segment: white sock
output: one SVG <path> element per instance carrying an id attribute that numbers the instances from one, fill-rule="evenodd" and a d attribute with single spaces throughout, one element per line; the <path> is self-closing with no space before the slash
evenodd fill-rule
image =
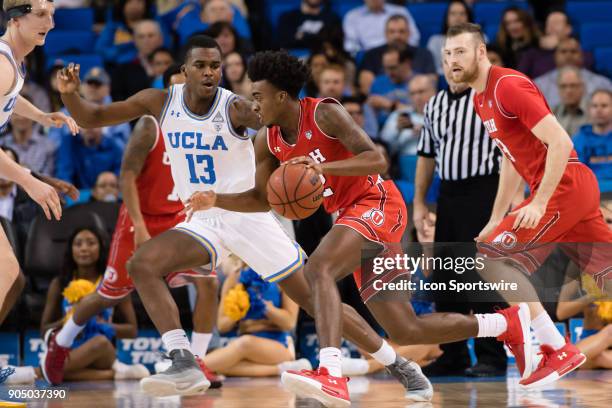
<path id="1" fill-rule="evenodd" d="M 341 367 L 343 375 L 350 376 L 358 376 L 367 374 L 369 370 L 369 366 L 368 361 L 362 358 L 346 358 L 342 360 L 342 365 Z"/>
<path id="2" fill-rule="evenodd" d="M 194 354 L 202 358 L 206 355 L 208 347 L 212 338 L 212 333 L 199 333 L 194 331 L 192 334 L 191 343 L 191 347 L 193 354 Z"/>
<path id="3" fill-rule="evenodd" d="M 556 350 L 562 348 L 566 343 L 564 338 L 558 330 L 548 314 L 544 311 L 530 322 L 536 337 L 539 340 L 540 344 L 547 344 L 551 346 Z"/>
<path id="4" fill-rule="evenodd" d="M 506 319 L 502 314 L 498 313 L 491 313 L 487 314 L 474 314 L 478 322 L 478 332 L 477 337 L 497 337 L 503 333 L 507 330 L 507 323 Z"/>
<path id="5" fill-rule="evenodd" d="M 183 349 L 187 350 L 191 352 L 189 340 L 184 330 L 180 329 L 174 329 L 176 330 L 171 330 L 162 334 L 162 341 L 165 348 L 168 352 L 177 349 Z"/>
<path id="6" fill-rule="evenodd" d="M 320 349 L 319 354 L 320 366 L 328 369 L 330 376 L 338 377 L 342 377 L 341 364 L 341 352 L 338 348 L 332 347 L 326 347 Z"/>
<path id="7" fill-rule="evenodd" d="M 74 340 L 83 329 L 86 325 L 77 325 L 74 320 L 72 316 L 70 318 L 63 326 L 56 336 L 56 343 L 61 346 L 67 348 L 72 346 Z"/>
<path id="8" fill-rule="evenodd" d="M 384 340 L 379 350 L 371 354 L 374 359 L 385 366 L 391 365 L 396 361 L 397 355 L 394 349 Z"/>

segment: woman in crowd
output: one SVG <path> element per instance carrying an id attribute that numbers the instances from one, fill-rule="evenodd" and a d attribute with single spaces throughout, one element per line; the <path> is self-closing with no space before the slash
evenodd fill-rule
<path id="1" fill-rule="evenodd" d="M 238 33 L 231 23 L 221 21 L 212 24 L 204 33 L 215 39 L 220 46 L 223 56 L 226 56 L 233 52 L 237 52 L 243 55 L 248 55 L 253 52 L 253 48 L 249 41 L 240 37 Z"/>
<path id="2" fill-rule="evenodd" d="M 522 52 L 532 47 L 538 47 L 540 33 L 531 15 L 526 11 L 514 6 L 506 8 L 503 14 L 497 36 L 497 44 L 501 51 L 503 59 L 509 68 L 516 68 L 521 56 Z"/>
<path id="3" fill-rule="evenodd" d="M 123 379 L 141 379 L 150 374 L 144 365 L 129 365 L 119 362 L 116 358 L 116 351 L 112 341 L 116 338 L 131 338 L 137 335 L 136 317 L 130 297 L 126 297 L 117 307 L 122 323 L 117 323 L 113 317 L 113 309 L 107 309 L 96 317 L 88 321 L 85 328 L 73 344 L 66 365 L 64 378 L 68 381 L 85 381 Z M 62 268 L 59 275 L 50 282 L 41 323 L 41 332 L 45 333 L 49 330 L 60 326 L 70 316 L 72 307 L 82 298 L 94 291 L 104 275 L 107 258 L 107 248 L 102 233 L 95 227 L 82 227 L 76 229 L 69 239 Z M 7 379 L 7 384 L 32 383 L 36 379 L 42 378 L 41 367 L 16 367 L 16 373 Z"/>
<path id="4" fill-rule="evenodd" d="M 223 72 L 224 87 L 225 87 L 235 93 L 249 99 L 251 98 L 251 83 L 247 75 L 246 68 L 246 63 L 242 55 L 237 52 L 232 52 L 225 56 L 223 66 L 224 74 Z"/>
<path id="5" fill-rule="evenodd" d="M 233 257 L 223 266 L 226 276 L 222 290 L 217 326 L 220 333 L 236 332 L 237 336 L 226 346 L 208 353 L 202 360 L 211 370 L 227 376 L 261 377 L 268 376 L 276 376 L 289 369 L 311 369 L 310 363 L 304 359 L 295 361 L 295 353 L 290 332 L 296 327 L 299 308 L 289 297 L 280 290 L 277 284 L 263 281 L 254 271 L 237 258 Z"/>
<path id="6" fill-rule="evenodd" d="M 445 40 L 447 31 L 449 27 L 462 23 L 470 22 L 474 22 L 472 11 L 468 4 L 463 0 L 454 0 L 449 2 L 443 22 L 441 33 L 430 37 L 427 43 L 427 48 L 433 56 L 437 71 L 439 75 L 443 75 L 443 71 L 441 53 Z"/>

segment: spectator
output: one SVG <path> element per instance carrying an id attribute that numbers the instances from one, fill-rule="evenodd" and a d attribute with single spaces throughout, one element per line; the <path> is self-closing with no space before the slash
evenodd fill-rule
<path id="1" fill-rule="evenodd" d="M 537 47 L 539 38 L 539 31 L 533 19 L 528 12 L 515 6 L 511 6 L 504 11 L 497 36 L 497 44 L 501 49 L 504 60 L 509 68 L 516 68 L 522 53 L 529 48 L 533 47 Z"/>
<path id="2" fill-rule="evenodd" d="M 15 113 L 10 117 L 11 131 L 3 140 L 2 144 L 9 147 L 15 151 L 19 157 L 21 164 L 33 171 L 50 176 L 54 174 L 55 154 L 56 148 L 53 142 L 48 138 L 39 132 L 40 127 L 35 127 L 32 120 Z M 29 97 L 24 96 L 28 101 Z"/>
<path id="3" fill-rule="evenodd" d="M 498 66 L 505 67 L 505 64 L 500 50 L 496 45 L 492 44 L 491 45 L 487 45 L 487 56 L 492 65 Z"/>
<path id="4" fill-rule="evenodd" d="M 126 63 L 137 57 L 137 50 L 135 46 L 133 34 L 136 26 L 140 21 L 152 18 L 151 12 L 152 0 L 120 0 L 115 2 L 112 13 L 113 19 L 107 22 L 96 43 L 95 52 L 103 57 L 105 63 L 116 64 Z"/>
<path id="5" fill-rule="evenodd" d="M 185 9 L 183 15 L 179 19 L 176 28 L 180 44 L 184 45 L 191 36 L 202 31 L 207 30 L 209 26 L 217 22 L 226 22 L 231 24 L 236 30 L 240 37 L 250 40 L 251 36 L 250 29 L 246 20 L 240 12 L 238 8 L 234 6 L 227 0 L 200 0 L 199 4 L 189 9 Z"/>
<path id="6" fill-rule="evenodd" d="M 390 16 L 398 14 L 405 16 L 409 23 L 409 29 L 410 35 L 409 44 L 415 47 L 419 45 L 420 37 L 420 33 L 416 24 L 406 7 L 390 4 L 386 4 L 385 0 L 364 0 L 365 5 L 356 8 L 348 12 L 345 16 L 343 22 L 343 28 L 345 37 L 344 42 L 344 49 L 353 55 L 360 51 L 365 51 L 385 44 L 385 25 Z"/>
<path id="7" fill-rule="evenodd" d="M 345 93 L 346 88 L 345 73 L 344 69 L 342 66 L 335 64 L 329 64 L 322 70 L 318 80 L 319 97 L 324 98 L 329 97 L 340 100 Z"/>
<path id="8" fill-rule="evenodd" d="M 305 96 L 315 97 L 319 94 L 318 85 L 319 81 L 319 77 L 324 68 L 330 63 L 329 59 L 323 51 L 314 51 L 309 57 L 307 63 L 310 72 L 310 76 L 305 85 L 305 89 L 304 90 Z"/>
<path id="9" fill-rule="evenodd" d="M 14 182 L 0 178 L 0 216 L 12 221 L 17 228 L 19 235 L 20 226 L 26 221 L 28 228 L 33 217 L 43 212 L 38 210 L 37 204 Z M 20 164 L 19 156 L 11 147 L 3 146 L 0 148 L 16 163 Z M 25 220 L 20 215 L 27 215 Z"/>
<path id="10" fill-rule="evenodd" d="M 385 27 L 385 33 L 386 43 L 378 47 L 372 48 L 365 53 L 359 77 L 359 83 L 362 93 L 369 94 L 372 83 L 375 77 L 383 73 L 383 63 L 382 65 L 383 54 L 389 49 L 393 47 L 400 49 L 407 49 L 412 55 L 412 70 L 418 73 L 435 73 L 436 70 L 433 58 L 429 50 L 409 45 L 411 36 L 408 21 L 404 15 L 393 15 L 387 21 Z"/>
<path id="11" fill-rule="evenodd" d="M 208 353 L 203 359 L 205 365 L 213 371 L 229 376 L 257 377 L 276 376 L 289 369 L 312 369 L 308 359 L 296 360 L 290 333 L 296 326 L 299 308 L 288 296 L 281 291 L 277 284 L 264 281 L 251 269 L 238 260 L 236 268 L 228 271 L 222 290 L 217 322 L 219 332 L 224 333 L 235 331 L 237 335 L 227 346 Z"/>
<path id="12" fill-rule="evenodd" d="M 163 75 L 166 70 L 175 62 L 172 54 L 170 50 L 164 47 L 158 47 L 150 56 L 150 61 L 152 69 L 154 76 L 154 80 L 152 86 L 157 89 L 163 89 Z"/>
<path id="13" fill-rule="evenodd" d="M 583 80 L 579 69 L 570 65 L 559 70 L 558 81 L 559 92 L 561 103 L 553 108 L 552 112 L 560 123 L 570 136 L 574 136 L 578 129 L 587 122 L 586 110 L 582 105 L 585 93 Z"/>
<path id="14" fill-rule="evenodd" d="M 600 180 L 612 180 L 612 91 L 605 89 L 595 91 L 592 95 L 588 109 L 591 124 L 584 125 L 573 139 L 575 148 L 578 154 L 580 161 L 588 165 Z"/>
<path id="15" fill-rule="evenodd" d="M 109 133 L 109 127 L 103 128 L 84 129 L 76 136 L 72 136 L 68 132 L 62 133 L 62 139 L 58 151 L 56 163 L 56 177 L 73 183 L 80 189 L 88 189 L 94 187 L 99 174 L 105 171 L 110 171 L 118 175 L 119 173 L 123 149 Z"/>
<path id="16" fill-rule="evenodd" d="M 380 138 L 388 147 L 392 158 L 401 155 L 416 155 L 420 132 L 424 122 L 424 108 L 429 99 L 437 93 L 437 82 L 427 75 L 416 75 L 409 82 L 409 91 L 412 104 L 412 108 L 397 110 L 392 113 L 388 118 L 381 132 Z"/>
<path id="17" fill-rule="evenodd" d="M 377 112 L 378 122 L 383 124 L 388 115 L 402 105 L 410 105 L 410 98 L 408 88 L 408 83 L 413 75 L 411 63 L 412 59 L 411 51 L 407 49 L 389 48 L 383 55 L 383 65 L 385 74 L 377 76 L 372 85 L 368 102 Z"/>
<path id="18" fill-rule="evenodd" d="M 185 76 L 181 69 L 181 65 L 175 63 L 169 67 L 166 71 L 163 76 L 163 80 L 164 88 L 167 88 L 172 85 L 177 84 L 181 84 L 185 82 Z"/>
<path id="19" fill-rule="evenodd" d="M 323 40 L 324 27 L 338 27 L 341 23 L 340 19 L 334 12 L 323 6 L 323 0 L 302 0 L 299 9 L 295 9 L 284 13 L 280 16 L 278 28 L 278 36 L 281 47 L 286 48 L 302 48 L 315 49 Z"/>
<path id="20" fill-rule="evenodd" d="M 28 95 L 33 105 L 35 106 L 44 112 L 49 112 L 58 111 L 59 108 L 55 110 L 51 110 L 51 106 L 49 96 L 45 89 L 41 86 L 27 77 L 25 82 L 20 94 L 24 95 Z M 40 124 L 35 123 L 35 127 Z"/>
<path id="21" fill-rule="evenodd" d="M 573 29 L 566 12 L 560 11 L 553 11 L 546 17 L 545 31 L 545 35 L 540 38 L 538 46 L 534 46 L 526 50 L 522 55 L 518 63 L 517 69 L 532 78 L 536 78 L 554 69 L 555 67 L 554 53 L 556 48 L 562 40 L 568 38 L 571 34 Z"/>
<path id="22" fill-rule="evenodd" d="M 117 176 L 113 172 L 105 171 L 98 175 L 95 185 L 92 189 L 91 194 L 91 201 L 113 202 L 117 202 L 119 198 L 119 184 Z"/>
<path id="23" fill-rule="evenodd" d="M 443 49 L 446 37 L 446 33 L 449 27 L 462 23 L 470 22 L 474 22 L 471 7 L 463 0 L 451 0 L 446 10 L 445 17 L 443 21 L 442 29 L 440 34 L 436 34 L 430 37 L 427 43 L 427 48 L 433 57 L 438 75 L 443 75 L 442 57 L 441 50 Z"/>
<path id="24" fill-rule="evenodd" d="M 83 79 L 80 90 L 84 98 L 88 101 L 97 104 L 107 104 L 112 102 L 110 95 L 111 84 L 109 75 L 100 67 L 93 67 L 88 71 Z M 104 133 L 108 135 L 123 149 L 124 148 L 130 135 L 131 131 L 129 124 L 125 123 L 107 127 Z M 66 135 L 68 140 L 71 136 L 68 128 L 65 126 L 61 128 L 51 128 L 49 131 L 49 139 L 58 147 Z M 67 114 L 67 110 L 62 110 Z"/>
<path id="25" fill-rule="evenodd" d="M 220 21 L 211 25 L 204 33 L 205 34 L 215 39 L 221 48 L 222 56 L 225 56 L 233 52 L 237 52 L 243 55 L 247 55 L 253 53 L 253 47 L 249 40 L 245 38 L 241 38 L 235 28 L 229 22 Z"/>
<path id="26" fill-rule="evenodd" d="M 139 91 L 150 87 L 155 75 L 152 64 L 150 62 L 150 56 L 155 50 L 163 45 L 163 39 L 160 25 L 156 21 L 150 20 L 143 20 L 134 25 L 134 40 L 137 51 L 137 56 L 130 62 L 125 63 L 118 66 L 114 73 L 111 92 L 114 100 L 125 100 Z"/>
<path id="27" fill-rule="evenodd" d="M 118 362 L 113 344 L 114 338 L 134 338 L 137 333 L 137 324 L 135 312 L 129 296 L 117 306 L 117 314 L 110 308 L 88 321 L 86 327 L 73 344 L 64 371 L 64 379 L 68 381 L 80 381 L 142 379 L 150 374 L 142 364 L 128 365 Z M 41 323 L 41 332 L 61 326 L 65 317 L 70 315 L 72 307 L 88 294 L 94 292 L 106 269 L 107 247 L 101 232 L 91 227 L 81 227 L 76 229 L 68 241 L 61 273 L 51 281 L 47 295 Z M 37 379 L 43 379 L 40 367 L 25 366 L 16 368 L 14 383 L 33 383 Z"/>
<path id="28" fill-rule="evenodd" d="M 247 76 L 246 67 L 246 63 L 242 55 L 236 52 L 233 52 L 225 56 L 223 66 L 224 73 L 223 74 L 223 78 L 225 82 L 225 87 L 235 93 L 249 99 L 251 98 L 251 82 Z"/>
<path id="29" fill-rule="evenodd" d="M 561 40 L 555 51 L 555 59 L 556 69 L 545 74 L 535 79 L 535 83 L 543 94 L 549 106 L 557 106 L 560 102 L 560 98 L 557 83 L 560 68 L 567 66 L 573 66 L 579 68 L 585 85 L 585 94 L 590 95 L 597 89 L 605 89 L 612 90 L 612 82 L 606 77 L 596 74 L 589 70 L 584 68 L 584 60 L 582 50 L 579 42 L 576 38 L 570 37 L 566 39 Z"/>
<path id="30" fill-rule="evenodd" d="M 348 96 L 341 99 L 341 102 L 343 106 L 351 116 L 356 123 L 373 139 L 378 139 L 378 127 L 375 115 L 370 106 L 364 103 L 364 98 L 360 97 L 352 97 Z"/>

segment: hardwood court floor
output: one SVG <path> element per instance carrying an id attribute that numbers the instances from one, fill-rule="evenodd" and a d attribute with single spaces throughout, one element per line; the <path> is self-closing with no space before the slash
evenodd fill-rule
<path id="1" fill-rule="evenodd" d="M 498 378 L 480 381 L 472 381 L 465 378 L 433 379 L 436 394 L 431 404 L 416 404 L 404 399 L 402 387 L 392 380 L 384 379 L 357 377 L 351 380 L 352 407 L 394 408 L 399 407 L 423 408 L 428 407 L 560 407 L 612 407 L 612 371 L 580 371 L 555 384 L 540 390 L 525 391 L 518 388 L 518 378 L 515 370 L 506 378 Z M 278 379 L 228 379 L 221 390 L 209 390 L 204 396 L 177 398 L 151 398 L 141 393 L 137 382 L 107 382 L 67 383 L 69 398 L 63 401 L 30 402 L 26 406 L 52 408 L 66 407 L 85 408 L 110 407 L 133 408 L 172 408 L 176 407 L 197 408 L 313 408 L 321 406 L 314 401 L 297 399 L 282 389 Z M 0 399 L 7 399 L 8 387 L 0 385 Z M 37 383 L 37 387 L 44 387 L 44 383 Z"/>

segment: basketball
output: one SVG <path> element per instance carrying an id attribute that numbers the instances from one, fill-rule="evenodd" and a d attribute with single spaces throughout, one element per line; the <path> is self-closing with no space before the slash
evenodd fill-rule
<path id="1" fill-rule="evenodd" d="M 323 185 L 319 176 L 314 170 L 307 168 L 305 164 L 285 164 L 276 169 L 270 177 L 267 184 L 267 198 L 270 205 L 273 209 L 281 215 L 287 218 L 296 220 L 305 218 L 311 215 L 318 209 L 322 202 L 323 198 Z"/>

